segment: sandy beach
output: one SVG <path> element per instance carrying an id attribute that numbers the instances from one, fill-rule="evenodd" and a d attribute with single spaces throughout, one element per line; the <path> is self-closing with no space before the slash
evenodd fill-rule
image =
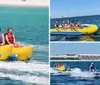
<path id="1" fill-rule="evenodd" d="M 43 7 L 48 6 L 49 6 L 49 0 L 0 0 L 0 4 L 2 7 L 2 5 L 15 6 L 45 6 Z"/>

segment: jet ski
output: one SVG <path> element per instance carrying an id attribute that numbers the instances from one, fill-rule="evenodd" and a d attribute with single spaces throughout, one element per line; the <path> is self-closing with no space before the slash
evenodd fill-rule
<path id="1" fill-rule="evenodd" d="M 89 74 L 92 74 L 96 76 L 98 76 L 99 75 L 100 77 L 100 72 L 92 72 Z"/>

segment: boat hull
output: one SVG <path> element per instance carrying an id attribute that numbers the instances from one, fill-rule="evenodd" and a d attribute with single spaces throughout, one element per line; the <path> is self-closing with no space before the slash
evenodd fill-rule
<path id="1" fill-rule="evenodd" d="M 26 47 L 13 48 L 12 53 L 12 54 L 16 54 L 18 56 L 17 60 L 21 60 L 24 61 L 30 59 L 32 55 L 33 51 L 33 47 L 31 46 L 24 46 Z"/>
<path id="2" fill-rule="evenodd" d="M 0 46 L 0 61 L 4 61 L 8 59 L 11 53 L 12 53 L 13 47 L 12 45 L 6 45 L 4 46 Z"/>

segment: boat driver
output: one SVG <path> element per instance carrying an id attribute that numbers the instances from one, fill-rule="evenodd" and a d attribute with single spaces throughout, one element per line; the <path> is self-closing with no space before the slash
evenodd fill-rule
<path id="1" fill-rule="evenodd" d="M 96 69 L 94 63 L 91 63 L 89 67 L 89 71 L 92 72 L 96 72 Z"/>

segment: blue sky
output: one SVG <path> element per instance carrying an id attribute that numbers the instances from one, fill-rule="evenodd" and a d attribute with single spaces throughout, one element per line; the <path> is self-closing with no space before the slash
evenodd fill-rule
<path id="1" fill-rule="evenodd" d="M 56 17 L 63 16 L 67 15 L 65 16 L 78 16 L 91 15 L 95 15 L 100 14 L 100 0 L 51 0 L 50 4 L 51 8 L 50 9 L 51 13 L 51 17 Z"/>
<path id="2" fill-rule="evenodd" d="M 54 54 L 100 54 L 100 43 L 51 43 L 50 50 L 51 55 Z"/>

